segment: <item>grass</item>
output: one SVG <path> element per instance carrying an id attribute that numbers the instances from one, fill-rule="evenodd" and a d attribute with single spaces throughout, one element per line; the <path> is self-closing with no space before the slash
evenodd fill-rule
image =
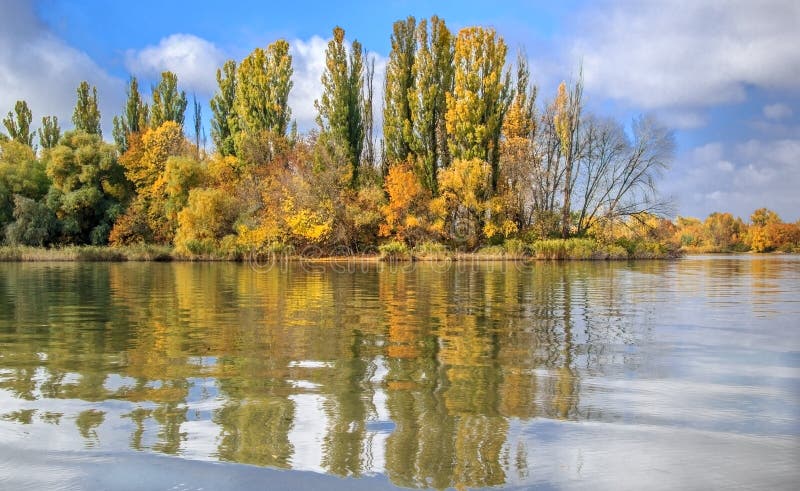
<path id="1" fill-rule="evenodd" d="M 428 241 L 417 245 L 413 248 L 411 252 L 414 260 L 429 261 L 443 261 L 452 260 L 454 256 L 451 250 L 446 245 L 436 242 Z"/>
<path id="2" fill-rule="evenodd" d="M 593 239 L 585 238 L 572 238 L 568 239 L 551 239 L 535 241 L 532 245 L 535 259 L 558 260 L 598 260 L 639 259 L 659 259 L 677 257 L 679 253 L 662 244 L 644 241 L 622 241 L 612 244 L 603 244 Z"/>
<path id="3" fill-rule="evenodd" d="M 0 261 L 33 262 L 45 262 L 49 261 L 60 262 L 74 261 L 83 262 L 108 262 L 131 261 L 168 261 L 173 259 L 170 247 L 147 245 L 136 245 L 121 247 L 93 246 L 68 246 L 53 248 L 48 248 L 25 246 L 0 246 Z"/>

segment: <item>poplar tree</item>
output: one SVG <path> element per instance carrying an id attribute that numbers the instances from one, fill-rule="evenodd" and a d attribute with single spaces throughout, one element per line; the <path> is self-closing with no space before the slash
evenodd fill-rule
<path id="1" fill-rule="evenodd" d="M 153 128 L 157 128 L 167 121 L 174 121 L 182 128 L 184 123 L 185 111 L 188 104 L 185 91 L 178 91 L 177 82 L 177 75 L 170 71 L 162 72 L 160 83 L 152 88 L 152 97 L 151 120 Z"/>
<path id="2" fill-rule="evenodd" d="M 200 145 L 202 126 L 202 108 L 200 104 L 197 100 L 195 94 L 193 94 L 193 114 L 195 141 L 196 158 L 199 160 L 200 156 Z"/>
<path id="3" fill-rule="evenodd" d="M 288 97 L 293 84 L 291 77 L 293 73 L 292 57 L 289 53 L 289 43 L 281 38 L 264 49 L 257 48 L 242 61 L 238 69 L 238 78 L 236 82 L 234 103 L 242 130 L 252 134 L 265 130 L 281 135 L 286 135 L 291 117 L 291 111 L 288 105 Z"/>
<path id="4" fill-rule="evenodd" d="M 437 194 L 437 177 L 438 169 L 446 167 L 451 163 L 447 143 L 447 133 L 445 119 L 447 108 L 446 94 L 453 90 L 454 72 L 453 62 L 454 50 L 453 37 L 443 20 L 435 16 L 430 19 L 430 35 L 427 22 L 423 19 L 418 25 L 416 35 L 418 46 L 413 68 L 415 84 L 409 93 L 411 124 L 412 129 L 409 139 L 411 148 L 417 158 L 417 172 L 423 185 L 433 193 Z"/>
<path id="5" fill-rule="evenodd" d="M 323 133 L 330 134 L 338 144 L 342 145 L 352 167 L 351 186 L 355 187 L 358 183 L 359 165 L 364 139 L 363 108 L 363 73 L 364 69 L 362 47 L 358 41 L 354 39 L 348 56 L 344 41 L 345 30 L 337 26 L 333 31 L 333 38 L 328 44 L 326 51 L 326 66 L 321 79 L 323 90 L 321 98 L 314 102 L 318 112 L 317 121 Z"/>
<path id="6" fill-rule="evenodd" d="M 147 105 L 142 99 L 138 87 L 138 82 L 136 77 L 131 77 L 127 91 L 127 99 L 124 111 L 122 115 L 113 117 L 113 136 L 121 154 L 128 150 L 128 135 L 134 133 L 138 133 L 145 129 L 148 123 L 149 109 Z"/>
<path id="7" fill-rule="evenodd" d="M 386 69 L 383 111 L 384 118 L 383 127 L 385 155 L 390 166 L 394 162 L 406 160 L 411 151 L 408 136 L 411 129 L 411 111 L 409 98 L 414 86 L 414 66 L 416 50 L 416 43 L 415 34 L 416 21 L 412 15 L 405 20 L 399 20 L 394 23 L 391 38 L 391 49 Z M 384 174 L 388 169 L 384 169 Z"/>
<path id="8" fill-rule="evenodd" d="M 53 149 L 58 143 L 61 135 L 61 131 L 59 126 L 57 116 L 46 116 L 42 118 L 42 125 L 38 132 L 40 146 L 44 149 Z"/>
<path id="9" fill-rule="evenodd" d="M 237 69 L 235 61 L 227 60 L 221 69 L 217 70 L 216 77 L 219 89 L 210 102 L 212 113 L 211 128 L 212 139 L 215 146 L 222 156 L 235 155 L 235 138 L 238 128 L 235 104 L 237 81 L 236 73 Z"/>
<path id="10" fill-rule="evenodd" d="M 449 136 L 449 148 L 453 158 L 466 159 L 478 158 L 489 163 L 491 167 L 491 191 L 496 192 L 499 175 L 499 143 L 503 120 L 511 98 L 510 77 L 508 73 L 503 73 L 507 48 L 502 38 L 496 34 L 494 30 L 480 27 L 469 27 L 461 30 L 456 38 L 454 52 L 454 87 L 452 93 L 447 93 L 447 106 L 446 125 Z"/>
<path id="11" fill-rule="evenodd" d="M 102 133 L 100 125 L 100 112 L 98 108 L 98 100 L 96 87 L 91 87 L 91 95 L 89 83 L 83 80 L 77 89 L 78 98 L 73 112 L 72 121 L 76 130 L 83 131 L 89 134 L 94 134 L 102 137 Z"/>
<path id="12" fill-rule="evenodd" d="M 13 112 L 9 112 L 6 118 L 3 119 L 3 123 L 7 130 L 11 139 L 28 146 L 32 148 L 34 133 L 31 132 L 30 124 L 32 120 L 32 114 L 25 100 L 18 100 L 15 104 Z"/>

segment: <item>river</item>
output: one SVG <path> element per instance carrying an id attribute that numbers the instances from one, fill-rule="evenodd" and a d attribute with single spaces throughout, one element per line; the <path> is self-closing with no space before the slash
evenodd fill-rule
<path id="1" fill-rule="evenodd" d="M 390 489 L 395 488 L 692 489 L 746 487 L 793 489 L 800 477 L 800 255 L 693 256 L 674 261 L 613 262 L 240 264 L 230 263 L 0 263 L 0 489 Z"/>

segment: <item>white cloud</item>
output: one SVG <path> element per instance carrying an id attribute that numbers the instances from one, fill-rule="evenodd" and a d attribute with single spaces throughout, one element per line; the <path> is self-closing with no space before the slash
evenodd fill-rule
<path id="1" fill-rule="evenodd" d="M 752 86 L 769 89 L 798 89 L 797 75 L 800 71 L 800 30 L 796 28 L 800 15 L 800 2 L 769 0 L 755 2 L 748 0 L 691 1 L 675 0 L 667 2 L 641 2 L 635 1 L 596 5 L 582 17 L 577 38 L 570 49 L 574 60 L 582 59 L 587 90 L 630 103 L 644 109 L 704 107 L 744 100 L 746 87 Z"/>
<path id="2" fill-rule="evenodd" d="M 307 40 L 295 39 L 290 42 L 290 48 L 293 59 L 293 87 L 289 96 L 289 104 L 292 110 L 292 116 L 297 122 L 300 130 L 307 130 L 315 128 L 317 112 L 313 102 L 322 95 L 321 77 L 325 68 L 325 52 L 328 41 L 318 36 L 314 36 Z M 376 132 L 380 130 L 382 123 L 380 110 L 382 106 L 384 78 L 386 59 L 374 52 L 368 52 L 367 59 L 375 58 L 375 74 L 373 82 L 374 92 L 373 100 Z"/>
<path id="3" fill-rule="evenodd" d="M 148 46 L 140 50 L 129 50 L 126 54 L 126 66 L 133 74 L 158 80 L 162 71 L 171 71 L 177 75 L 179 86 L 189 91 L 195 91 L 203 95 L 209 96 L 215 92 L 217 86 L 216 79 L 216 71 L 225 61 L 225 54 L 212 43 L 195 35 L 177 33 L 164 38 L 155 46 Z"/>
<path id="4" fill-rule="evenodd" d="M 762 111 L 764 116 L 769 119 L 774 120 L 779 120 L 787 118 L 793 115 L 793 111 L 788 105 L 780 103 L 773 104 L 764 106 Z"/>
<path id="5" fill-rule="evenodd" d="M 300 129 L 308 129 L 313 128 L 316 115 L 316 110 L 313 102 L 321 96 L 322 89 L 320 80 L 325 67 L 325 50 L 328 42 L 317 35 L 306 41 L 297 39 L 290 42 L 294 73 L 292 78 L 293 86 L 289 96 L 289 104 L 292 109 L 292 117 L 297 120 Z"/>
<path id="6" fill-rule="evenodd" d="M 800 139 L 753 139 L 743 143 L 726 144 L 715 142 L 703 145 L 688 152 L 680 159 L 669 181 L 665 182 L 664 191 L 675 196 L 680 214 L 703 217 L 714 211 L 727 211 L 746 219 L 756 208 L 765 207 L 775 210 L 784 220 L 793 221 L 799 219 L 796 195 L 800 182 Z"/>
<path id="7" fill-rule="evenodd" d="M 37 19 L 30 2 L 12 0 L 3 2 L 3 13 L 0 17 L 0 114 L 4 115 L 13 108 L 16 100 L 26 100 L 33 114 L 33 122 L 36 127 L 44 115 L 56 115 L 63 131 L 72 127 L 71 118 L 76 96 L 76 88 L 83 79 L 97 87 L 104 137 L 111 138 L 111 119 L 124 102 L 124 83 L 104 71 L 85 53 L 70 46 L 56 36 Z"/>

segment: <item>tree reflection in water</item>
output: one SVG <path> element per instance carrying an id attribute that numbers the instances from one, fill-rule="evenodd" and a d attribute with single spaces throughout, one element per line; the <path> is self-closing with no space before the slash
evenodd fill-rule
<path id="1" fill-rule="evenodd" d="M 510 471 L 525 477 L 529 450 L 521 440 L 512 445 L 508 438 L 511 421 L 544 418 L 574 420 L 604 416 L 580 405 L 581 377 L 619 363 L 617 345 L 635 346 L 637 336 L 646 335 L 647 325 L 624 319 L 619 312 L 632 309 L 615 285 L 621 269 L 602 264 L 451 264 L 333 266 L 301 265 L 259 269 L 237 264 L 22 264 L 5 266 L 0 274 L 0 342 L 2 346 L 0 389 L 30 409 L 3 414 L 3 419 L 25 425 L 43 422 L 61 429 L 73 421 L 86 445 L 103 445 L 103 425 L 125 428 L 130 448 L 173 454 L 189 452 L 197 439 L 214 442 L 209 458 L 283 468 L 319 468 L 340 476 L 358 476 L 368 472 L 385 472 L 394 484 L 409 487 L 469 487 L 498 485 L 508 481 Z M 305 436 L 320 445 L 320 462 L 304 462 L 294 434 L 314 430 L 295 425 L 300 420 L 324 422 L 324 433 Z M 65 400 L 63 413 L 35 409 L 39 401 Z M 314 395 L 319 405 L 298 404 L 302 394 Z"/>

